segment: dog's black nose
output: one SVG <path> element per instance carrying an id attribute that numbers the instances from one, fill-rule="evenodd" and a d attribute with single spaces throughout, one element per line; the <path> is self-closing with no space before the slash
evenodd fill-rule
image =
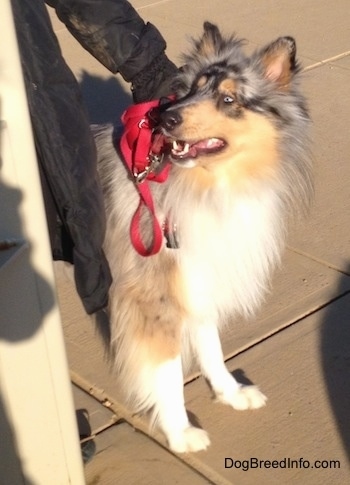
<path id="1" fill-rule="evenodd" d="M 182 122 L 182 118 L 179 112 L 174 110 L 174 111 L 169 110 L 171 111 L 165 111 L 161 116 L 161 123 L 166 130 L 171 131 L 178 125 Z"/>

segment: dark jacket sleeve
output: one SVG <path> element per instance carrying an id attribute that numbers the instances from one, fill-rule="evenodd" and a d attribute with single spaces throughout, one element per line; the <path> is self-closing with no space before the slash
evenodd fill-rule
<path id="1" fill-rule="evenodd" d="M 55 8 L 57 15 L 80 44 L 113 73 L 120 72 L 126 81 L 131 81 L 135 75 L 148 65 L 165 50 L 166 44 L 162 36 L 155 26 L 150 23 L 145 24 L 143 20 L 129 2 L 125 0 L 46 0 L 46 3 Z"/>
<path id="2" fill-rule="evenodd" d="M 105 232 L 105 218 L 103 197 L 96 169 L 96 151 L 88 120 L 88 116 L 82 100 L 78 83 L 62 58 L 57 40 L 54 35 L 43 0 L 11 0 L 16 28 L 22 66 L 44 193 L 46 210 L 48 217 L 51 242 L 54 258 L 74 262 L 76 286 L 87 313 L 92 313 L 106 306 L 111 279 L 109 268 L 102 248 Z"/>

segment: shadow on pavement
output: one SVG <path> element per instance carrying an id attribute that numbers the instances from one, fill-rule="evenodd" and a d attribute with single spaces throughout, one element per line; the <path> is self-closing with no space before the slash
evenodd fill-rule
<path id="1" fill-rule="evenodd" d="M 350 291 L 348 290 L 349 280 L 349 276 L 343 274 L 340 280 L 337 293 L 340 295 L 348 293 L 347 297 L 338 299 L 329 305 L 324 321 L 321 328 L 321 338 L 320 347 L 323 371 L 324 377 L 329 399 L 331 405 L 338 431 L 343 443 L 344 449 L 350 462 Z M 350 275 L 350 263 L 346 272 Z"/>
<path id="2" fill-rule="evenodd" d="M 90 122 L 92 124 L 118 123 L 122 113 L 132 102 L 131 94 L 125 92 L 123 88 L 119 82 L 117 77 L 111 77 L 107 80 L 100 77 L 89 74 L 84 70 L 80 82 L 80 86 L 83 97 L 88 110 Z"/>

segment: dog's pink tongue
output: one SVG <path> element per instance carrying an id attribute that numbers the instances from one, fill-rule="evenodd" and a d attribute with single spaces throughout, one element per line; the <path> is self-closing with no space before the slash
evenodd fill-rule
<path id="1" fill-rule="evenodd" d="M 199 151 L 214 151 L 222 147 L 223 145 L 223 141 L 219 139 L 215 138 L 209 138 L 211 139 L 202 140 L 198 142 L 191 146 L 191 148 L 194 148 Z"/>
<path id="2" fill-rule="evenodd" d="M 195 143 L 191 144 L 181 141 L 174 141 L 172 148 L 172 154 L 174 158 L 181 159 L 195 158 L 199 155 L 213 152 L 217 151 L 224 147 L 225 143 L 223 140 L 216 138 L 211 138 L 207 139 L 201 140 Z"/>

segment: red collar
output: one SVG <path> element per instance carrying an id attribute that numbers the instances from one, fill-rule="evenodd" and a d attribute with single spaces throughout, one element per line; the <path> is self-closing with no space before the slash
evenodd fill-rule
<path id="1" fill-rule="evenodd" d="M 130 238 L 135 249 L 141 256 L 152 256 L 160 251 L 163 241 L 163 230 L 156 217 L 153 200 L 148 181 L 152 181 L 160 183 L 165 182 L 168 176 L 170 168 L 170 163 L 164 159 L 165 140 L 163 135 L 155 130 L 158 109 L 160 105 L 159 100 L 133 105 L 124 112 L 121 119 L 124 125 L 124 131 L 119 144 L 126 164 L 132 176 L 140 197 L 139 205 L 132 219 L 130 227 Z M 145 246 L 140 233 L 140 226 L 141 212 L 144 207 L 148 210 L 152 219 L 153 233 L 153 240 L 150 247 Z"/>

